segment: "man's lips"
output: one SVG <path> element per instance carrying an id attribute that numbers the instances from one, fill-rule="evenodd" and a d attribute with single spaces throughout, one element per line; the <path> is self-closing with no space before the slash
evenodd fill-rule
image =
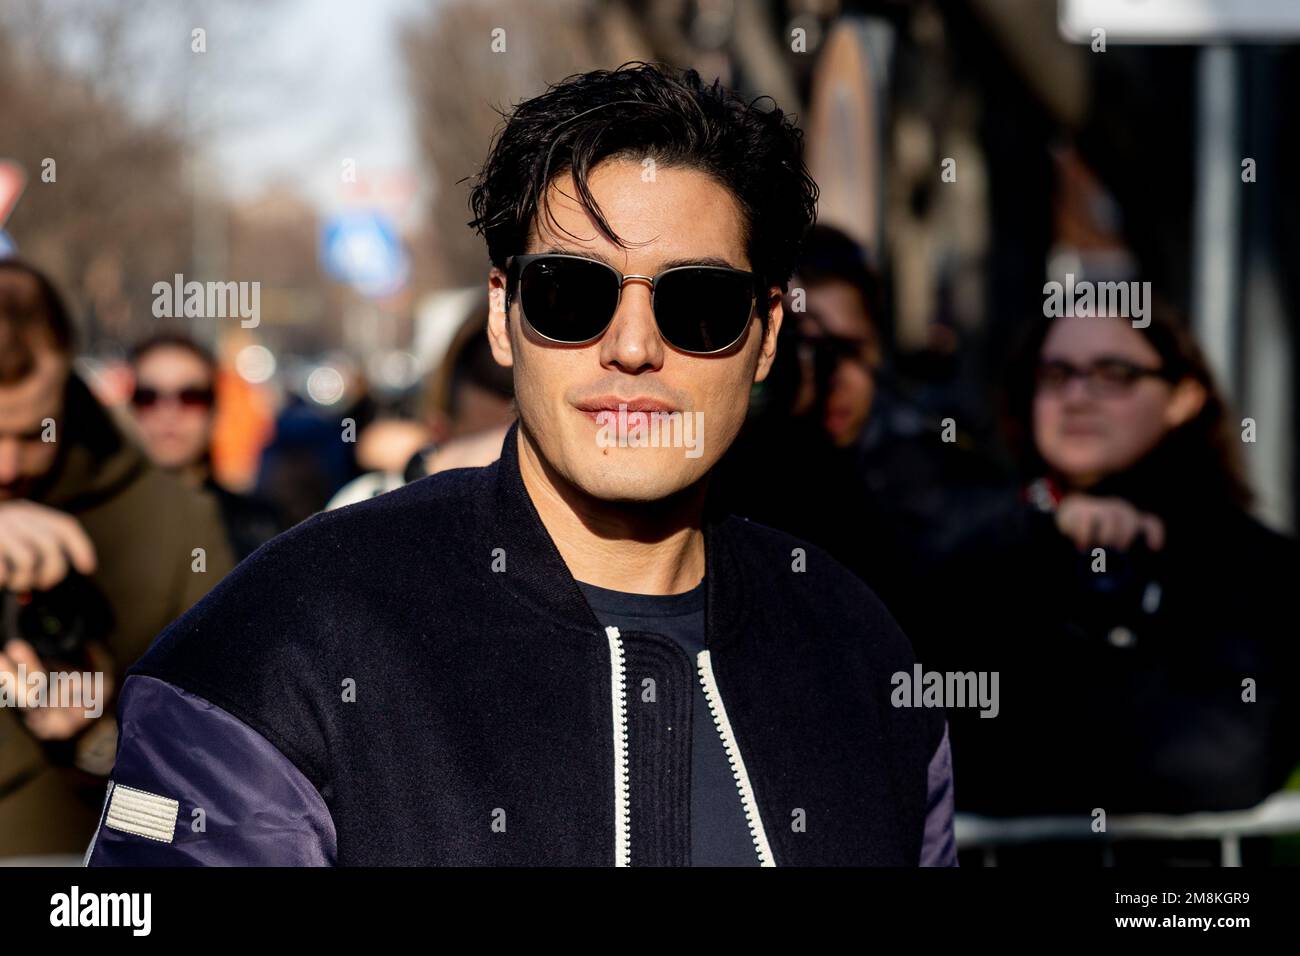
<path id="1" fill-rule="evenodd" d="M 629 434 L 642 432 L 649 424 L 649 416 L 654 413 L 668 414 L 678 411 L 671 403 L 646 397 L 620 398 L 612 396 L 601 396 L 576 403 L 574 407 L 599 427 L 613 427 L 625 430 Z"/>
<path id="2" fill-rule="evenodd" d="M 637 412 L 644 413 L 660 412 L 665 413 L 677 411 L 676 407 L 672 404 L 661 400 L 643 397 L 629 398 L 621 398 L 609 396 L 602 396 L 577 402 L 574 407 L 594 418 L 601 413 L 612 413 L 616 415 L 623 411 L 629 415 Z"/>

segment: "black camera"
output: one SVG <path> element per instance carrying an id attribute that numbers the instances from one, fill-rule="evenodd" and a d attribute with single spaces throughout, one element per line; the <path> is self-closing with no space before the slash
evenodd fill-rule
<path id="1" fill-rule="evenodd" d="M 0 635 L 4 642 L 16 638 L 28 642 L 46 664 L 64 665 L 72 669 L 84 669 L 89 663 L 86 646 L 89 642 L 102 640 L 111 629 L 114 619 L 112 609 L 103 593 L 85 576 L 72 572 L 48 591 L 16 592 L 0 591 L 3 607 L 0 616 Z"/>

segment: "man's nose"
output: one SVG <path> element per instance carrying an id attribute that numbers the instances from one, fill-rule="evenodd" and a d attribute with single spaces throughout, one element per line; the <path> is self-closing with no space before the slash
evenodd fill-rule
<path id="1" fill-rule="evenodd" d="M 633 278 L 625 283 L 617 311 L 611 324 L 600 343 L 602 365 L 633 374 L 662 367 L 665 347 L 657 329 L 652 308 L 651 288 L 648 280 Z"/>

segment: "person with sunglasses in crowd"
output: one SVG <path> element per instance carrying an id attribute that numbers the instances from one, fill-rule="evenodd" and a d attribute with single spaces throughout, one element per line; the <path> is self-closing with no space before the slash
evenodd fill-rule
<path id="1" fill-rule="evenodd" d="M 783 533 L 727 515 L 727 502 L 709 494 L 709 473 L 741 427 L 752 386 L 769 372 L 783 315 L 782 295 L 817 207 L 797 128 L 781 110 L 665 66 L 628 64 L 573 76 L 513 108 L 470 194 L 488 249 L 489 340 L 497 362 L 512 369 L 518 416 L 492 466 L 445 471 L 297 525 L 244 562 L 199 608 L 165 632 L 127 680 L 121 709 L 127 727 L 90 865 L 209 863 L 499 865 L 945 865 L 954 862 L 949 754 L 942 710 L 891 706 L 892 675 L 913 668 L 911 646 L 871 590 L 824 552 Z"/>
<path id="2" fill-rule="evenodd" d="M 116 418 L 101 404 L 75 366 L 76 330 L 61 295 L 45 273 L 18 258 L 0 258 L 0 681 L 29 682 L 39 674 L 102 674 L 101 713 L 57 700 L 0 709 L 0 857 L 81 853 L 97 826 L 105 778 L 112 766 L 117 736 L 112 704 L 126 671 L 163 627 L 191 606 L 234 565 L 214 501 L 153 466 Z"/>
<path id="3" fill-rule="evenodd" d="M 1112 315 L 1036 319 L 1009 376 L 1009 424 L 1026 483 L 1018 503 L 972 534 L 935 593 L 944 595 L 926 638 L 943 669 L 1000 672 L 1000 709 L 995 719 L 952 713 L 958 809 L 1005 815 L 1218 811 L 1251 808 L 1282 786 L 1300 759 L 1300 681 L 1290 592 L 1300 578 L 1297 544 L 1251 517 L 1242 459 L 1252 448 L 1249 423 L 1230 415 L 1191 333 L 1166 305 L 1158 305 L 1143 319 Z M 1120 843 L 1115 860 L 1217 862 L 1220 847 L 1185 842 L 1169 850 Z M 1070 853 L 1098 863 L 1098 844 L 1051 848 L 1056 861 Z"/>
<path id="4" fill-rule="evenodd" d="M 211 451 L 216 412 L 216 361 L 210 353 L 184 332 L 158 332 L 135 345 L 129 356 L 134 383 L 130 406 L 147 454 L 157 467 L 176 476 L 191 487 L 204 489 L 216 499 L 236 560 L 242 560 L 283 529 L 274 507 L 258 498 L 233 492 L 217 482 L 213 473 Z"/>
<path id="5" fill-rule="evenodd" d="M 964 417 L 942 398 L 942 385 L 907 373 L 921 354 L 903 355 L 890 345 L 893 336 L 881 280 L 866 249 L 840 229 L 820 223 L 813 228 L 797 263 L 774 368 L 752 402 L 750 417 L 716 473 L 736 513 L 793 533 L 822 547 L 855 572 L 878 594 L 909 635 L 914 609 L 931 603 L 929 578 L 967 528 L 1003 501 L 1006 475 L 976 451 Z"/>

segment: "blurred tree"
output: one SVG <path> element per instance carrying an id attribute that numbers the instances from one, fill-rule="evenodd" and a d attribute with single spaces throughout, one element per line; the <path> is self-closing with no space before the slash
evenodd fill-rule
<path id="1" fill-rule="evenodd" d="M 74 19 L 81 10 L 26 7 L 21 28 L 11 16 L 0 20 L 0 102 L 4 103 L 4 121 L 0 125 L 0 156 L 18 161 L 28 173 L 28 189 L 6 226 L 22 255 L 49 271 L 86 321 L 84 331 L 88 351 L 135 336 L 151 321 L 152 283 L 186 268 L 192 212 L 179 125 L 164 114 L 145 120 L 129 111 L 111 77 L 121 79 L 123 15 L 119 7 L 95 6 L 92 19 Z M 59 43 L 70 44 L 69 17 L 82 32 L 95 36 L 96 44 L 75 44 L 82 69 L 73 69 Z"/>

